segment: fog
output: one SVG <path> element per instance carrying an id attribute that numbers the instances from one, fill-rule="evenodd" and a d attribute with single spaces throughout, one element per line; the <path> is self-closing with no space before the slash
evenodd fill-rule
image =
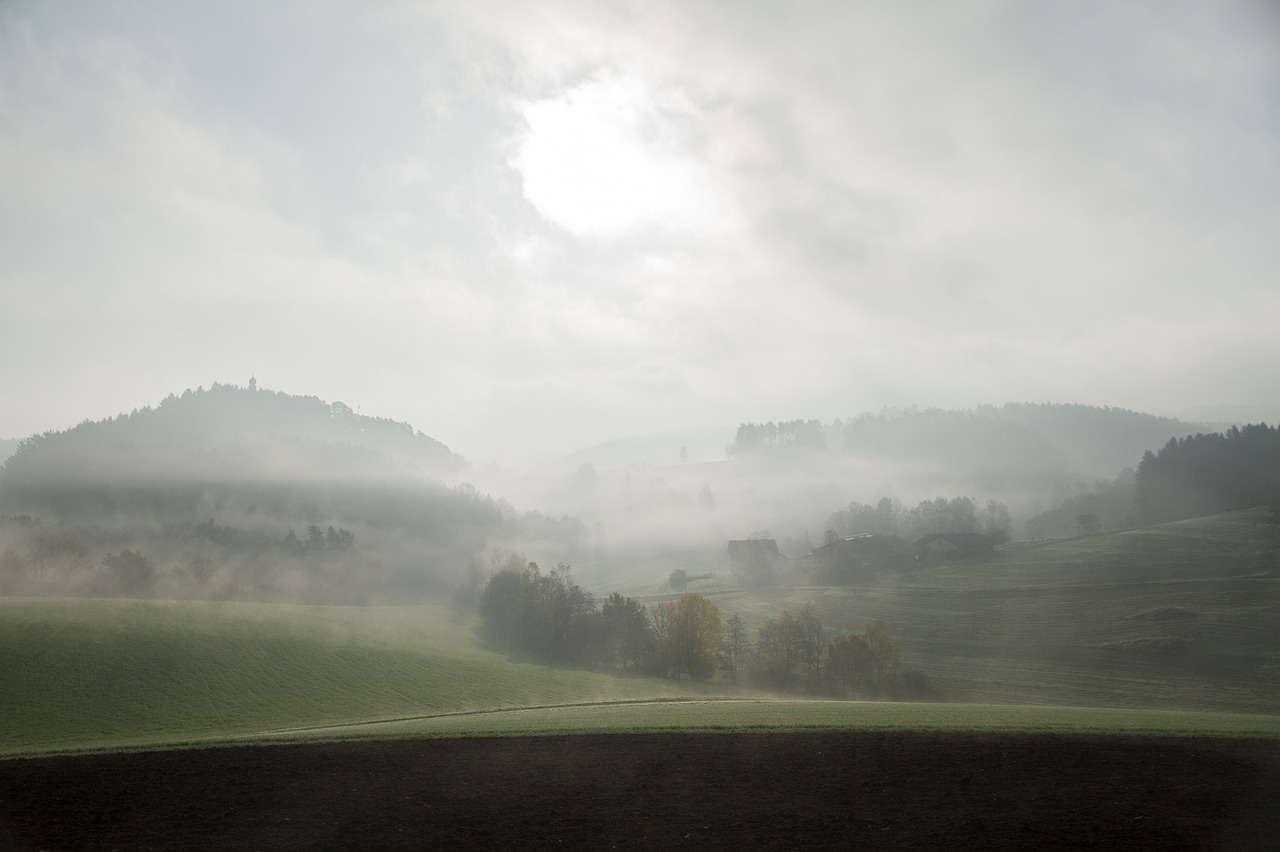
<path id="1" fill-rule="evenodd" d="M 1275 419 L 1277 243 L 1280 49 L 1275 7 L 1270 2 L 932 6 L 893 4 L 583 3 L 526 2 L 169 5 L 5 3 L 0 14 L 0 360 L 6 368 L 0 437 L 12 439 L 149 405 L 185 388 L 257 377 L 270 386 L 411 424 L 474 463 L 519 468 L 624 437 L 801 417 L 825 421 L 909 405 L 950 409 L 1025 400 L 1112 406 L 1203 421 L 1246 409 L 1248 420 Z"/>
<path id="2" fill-rule="evenodd" d="M 345 404 L 258 387 L 255 379 L 246 386 L 223 384 L 168 395 L 154 406 L 24 439 L 0 471 L 0 550 L 6 561 L 4 584 L 9 593 L 112 594 L 359 603 L 442 600 L 505 554 L 572 570 L 577 581 L 598 588 L 659 583 L 675 568 L 697 575 L 726 573 L 729 540 L 774 539 L 785 557 L 804 557 L 830 534 L 984 532 L 1008 538 L 1070 534 L 1079 514 L 1093 513 L 1100 531 L 1133 525 L 1133 471 L 1145 452 L 1205 427 L 1118 409 L 1020 404 L 961 411 L 894 409 L 834 421 L 798 420 L 739 425 L 731 432 L 685 431 L 626 439 L 572 453 L 556 462 L 516 469 L 473 464 L 410 425 L 356 412 Z M 952 503 L 964 510 L 944 522 L 930 506 Z M 877 520 L 858 519 L 879 504 Z"/>
<path id="3" fill-rule="evenodd" d="M 90 588 L 108 588 L 102 560 L 140 551 L 157 577 L 200 575 L 205 594 L 251 595 L 255 572 L 285 553 L 282 572 L 321 580 L 272 579 L 270 596 L 368 601 L 440 595 L 499 551 L 572 566 L 583 582 L 607 583 L 681 563 L 703 572 L 724 570 L 727 540 L 771 536 L 792 557 L 821 542 L 835 514 L 890 500 L 902 512 L 940 497 L 1008 511 L 1010 536 L 1061 535 L 1082 514 L 1119 529 L 1142 453 L 1198 431 L 1280 418 L 1275 232 L 1280 232 L 1280 23 L 1270 3 L 929 7 L 844 4 L 539 3 L 111 5 L 5 4 L 0 13 L 0 353 L 6 368 L 0 427 L 7 464 L 0 486 L 3 513 L 33 520 L 5 552 L 33 572 L 39 541 L 70 534 L 90 549 L 71 569 Z M 751 447 L 743 424 L 823 437 Z M 329 527 L 354 535 L 354 547 L 327 548 Z"/>

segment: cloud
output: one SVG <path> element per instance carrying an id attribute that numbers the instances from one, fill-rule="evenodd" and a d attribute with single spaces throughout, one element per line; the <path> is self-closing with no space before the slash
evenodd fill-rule
<path id="1" fill-rule="evenodd" d="M 521 174 L 524 195 L 546 218 L 574 234 L 592 237 L 619 237 L 641 231 L 660 231 L 673 236 L 692 231 L 695 238 L 722 225 L 728 212 L 719 203 L 707 171 L 695 155 L 698 112 L 679 92 L 654 93 L 638 78 L 593 78 L 554 97 L 520 104 L 518 109 L 527 125 L 512 164 Z"/>
<path id="2" fill-rule="evenodd" d="M 888 404 L 959 405 L 1020 399 L 1096 402 L 1166 411 L 1280 386 L 1273 292 L 1280 226 L 1280 25 L 1264 5 L 969 4 L 965 5 L 493 2 L 334 7 L 103 8 L 78 16 L 49 5 L 9 5 L 0 14 L 0 354 L 9 363 L 41 362 L 10 384 L 26 404 L 2 412 L 0 435 L 29 433 L 155 401 L 174 389 L 258 375 L 265 385 L 349 402 L 414 424 L 470 455 L 578 445 L 685 424 L 854 414 Z"/>

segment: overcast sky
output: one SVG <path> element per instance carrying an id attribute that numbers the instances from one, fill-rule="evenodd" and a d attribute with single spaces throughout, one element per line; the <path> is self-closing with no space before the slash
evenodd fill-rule
<path id="1" fill-rule="evenodd" d="M 1280 404 L 1280 3 L 1182 2 L 476 2 L 452 3 L 0 2 L 0 437 L 17 437 L 154 403 L 187 387 L 258 379 L 263 387 L 346 402 L 364 413 L 406 421 L 476 461 L 572 451 L 613 437 L 740 421 L 848 416 L 890 405 L 961 407 L 1010 401 L 1079 402 L 1170 414 L 1212 404 Z"/>

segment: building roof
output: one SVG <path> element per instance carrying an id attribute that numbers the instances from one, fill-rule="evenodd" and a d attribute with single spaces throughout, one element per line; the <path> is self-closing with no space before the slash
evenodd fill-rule
<path id="1" fill-rule="evenodd" d="M 749 539 L 747 540 L 729 540 L 728 545 L 728 552 L 730 556 L 740 558 L 760 554 L 780 554 L 775 539 Z"/>
<path id="2" fill-rule="evenodd" d="M 938 533 L 927 535 L 915 542 L 913 546 L 919 549 L 937 550 L 944 549 L 952 549 L 964 552 L 972 552 L 993 549 L 995 541 L 990 535 L 970 532 L 958 532 L 956 533 Z"/>

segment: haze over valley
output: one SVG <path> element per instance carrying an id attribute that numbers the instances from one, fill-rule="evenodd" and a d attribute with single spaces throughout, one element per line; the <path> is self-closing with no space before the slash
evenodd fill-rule
<path id="1" fill-rule="evenodd" d="M 1280 214 L 1280 6 L 1271 0 L 885 3 L 698 0 L 461 0 L 149 2 L 4 0 L 0 24 L 0 848 L 921 848 L 1275 848 L 1280 829 Z"/>

